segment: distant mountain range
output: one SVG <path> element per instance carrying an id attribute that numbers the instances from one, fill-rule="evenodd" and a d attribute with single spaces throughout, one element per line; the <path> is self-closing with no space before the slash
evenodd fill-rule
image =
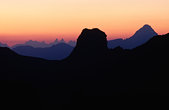
<path id="1" fill-rule="evenodd" d="M 61 60 L 67 57 L 72 52 L 73 48 L 76 44 L 76 42 L 74 41 L 65 42 L 64 39 L 61 39 L 60 42 L 57 38 L 54 42 L 48 44 L 44 42 L 34 41 L 30 40 L 24 43 L 25 44 L 20 44 L 14 45 L 12 48 L 11 46 L 12 50 L 21 55 L 28 56 L 37 57 L 46 59 L 51 60 Z"/>
<path id="2" fill-rule="evenodd" d="M 63 39 L 60 40 L 56 39 L 55 41 L 48 44 L 46 42 L 42 41 L 42 42 L 30 40 L 25 42 L 26 43 L 21 44 L 17 44 L 11 47 L 12 48 L 18 47 L 21 46 L 30 46 L 36 48 L 45 48 L 50 47 L 57 44 L 61 43 L 65 43 L 71 46 L 75 46 L 76 44 L 76 42 L 71 40 L 69 42 L 65 42 L 65 40 Z"/>
<path id="3" fill-rule="evenodd" d="M 141 45 L 145 43 L 153 37 L 158 35 L 157 34 L 154 30 L 153 30 L 151 26 L 147 25 L 145 25 L 140 29 L 131 37 L 123 40 L 124 39 L 117 39 L 108 41 L 108 48 L 114 48 L 119 46 L 125 49 L 131 49 L 136 48 L 136 47 Z"/>
<path id="4" fill-rule="evenodd" d="M 69 56 L 70 52 L 71 53 L 73 49 L 73 47 L 65 43 L 61 43 L 54 45 L 50 47 L 40 48 L 36 48 L 29 46 L 18 46 L 14 48 L 12 48 L 12 50 L 21 55 L 28 56 L 37 57 L 46 59 L 51 60 L 61 60 Z"/>

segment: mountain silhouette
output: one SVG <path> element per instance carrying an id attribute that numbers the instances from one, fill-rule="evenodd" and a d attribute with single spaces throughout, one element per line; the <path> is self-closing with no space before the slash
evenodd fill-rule
<path id="1" fill-rule="evenodd" d="M 66 41 L 62 38 L 61 40 L 56 39 L 56 40 L 50 43 L 46 43 L 45 41 L 39 42 L 41 41 L 35 41 L 31 40 L 24 42 L 26 43 L 21 44 L 17 44 L 11 47 L 12 48 L 14 48 L 22 46 L 30 46 L 36 48 L 43 48 L 52 47 L 52 46 L 57 44 L 64 43 L 69 45 L 73 47 L 75 46 L 76 42 L 74 41 L 64 42 Z"/>
<path id="2" fill-rule="evenodd" d="M 107 44 L 107 40 L 106 35 L 103 31 L 96 29 L 84 29 L 78 38 L 77 43 L 74 49 L 70 55 L 66 59 L 59 61 L 53 61 L 19 55 L 12 51 L 11 49 L 7 48 L 0 47 L 0 62 L 1 71 L 0 76 L 2 97 L 1 98 L 2 100 L 9 99 L 6 103 L 8 105 L 15 105 L 13 106 L 6 106 L 4 107 L 26 109 L 28 106 L 28 109 L 32 108 L 43 109 L 57 109 L 58 107 L 63 108 L 69 103 L 72 107 L 74 103 L 76 106 L 82 104 L 80 103 L 90 102 L 97 105 L 99 101 L 104 104 L 113 100 L 108 98 L 102 99 L 99 97 L 122 96 L 149 96 L 153 95 L 158 96 L 168 96 L 169 90 L 169 79 L 168 71 L 169 59 L 169 34 L 155 36 L 142 45 L 130 50 L 124 49 L 119 46 L 113 49 L 108 49 Z M 93 95 L 95 100 L 92 100 Z M 71 108 L 69 105 L 66 108 Z M 87 103 L 85 106 L 88 107 Z"/>
<path id="3" fill-rule="evenodd" d="M 30 46 L 36 48 L 45 48 L 50 47 L 59 43 L 61 42 L 57 39 L 53 42 L 48 44 L 46 42 L 42 41 L 43 42 L 30 40 L 25 42 L 26 43 L 21 44 L 17 44 L 11 47 L 11 48 L 15 48 L 21 46 Z"/>
<path id="4" fill-rule="evenodd" d="M 105 56 L 108 49 L 107 46 L 107 35 L 102 31 L 96 28 L 92 29 L 84 29 L 80 35 L 77 40 L 77 43 L 73 51 L 69 57 L 70 58 L 78 59 L 76 58 L 78 58 L 82 60 L 83 58 L 83 60 L 87 59 L 91 58 L 89 59 L 94 59 L 98 57 L 102 57 Z"/>
<path id="5" fill-rule="evenodd" d="M 11 47 L 13 48 L 21 46 L 30 46 L 36 48 L 43 48 L 52 46 L 48 44 L 43 41 L 43 42 L 36 41 L 31 40 L 27 41 L 23 44 L 17 44 Z"/>
<path id="6" fill-rule="evenodd" d="M 158 35 L 157 34 L 154 30 L 153 30 L 151 26 L 146 24 L 147 25 L 145 25 L 136 32 L 132 37 L 125 39 L 126 40 L 120 39 L 110 40 L 108 43 L 108 47 L 110 48 L 114 48 L 118 46 L 120 46 L 125 49 L 131 49 L 136 48 L 136 47 L 141 45 L 145 43 L 153 37 Z"/>
<path id="7" fill-rule="evenodd" d="M 13 50 L 17 53 L 21 55 L 27 56 L 36 57 L 42 58 L 50 60 L 60 60 L 66 58 L 72 51 L 73 49 L 74 48 L 69 45 L 64 43 L 60 43 L 55 45 L 54 45 L 50 47 L 42 48 L 36 48 L 29 46 L 19 46 L 12 49 Z"/>

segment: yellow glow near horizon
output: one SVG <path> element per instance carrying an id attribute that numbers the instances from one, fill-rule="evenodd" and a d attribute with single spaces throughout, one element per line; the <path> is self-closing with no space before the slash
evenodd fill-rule
<path id="1" fill-rule="evenodd" d="M 67 40 L 73 39 L 74 40 L 77 38 L 83 28 L 99 28 L 107 34 L 109 39 L 130 37 L 136 30 L 140 28 L 145 24 L 150 24 L 154 28 L 157 33 L 162 34 L 169 32 L 169 0 L 0 0 L 0 41 L 9 42 L 17 42 L 31 39 L 34 40 L 53 40 L 56 38 L 63 38 Z M 12 45 L 12 43 L 8 44 Z"/>

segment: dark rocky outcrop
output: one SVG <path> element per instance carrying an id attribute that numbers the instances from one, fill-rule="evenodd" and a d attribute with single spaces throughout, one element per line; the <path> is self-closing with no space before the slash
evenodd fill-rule
<path id="1" fill-rule="evenodd" d="M 108 51 L 107 44 L 107 35 L 102 31 L 96 28 L 92 29 L 84 29 L 80 35 L 77 40 L 77 43 L 72 53 L 69 57 L 69 58 L 80 59 L 95 59 L 100 58 L 106 55 L 107 51 Z"/>

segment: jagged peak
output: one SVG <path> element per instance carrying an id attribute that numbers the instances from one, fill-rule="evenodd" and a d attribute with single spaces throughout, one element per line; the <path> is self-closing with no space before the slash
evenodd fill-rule
<path id="1" fill-rule="evenodd" d="M 150 38 L 151 38 L 157 35 L 158 35 L 150 25 L 146 24 L 144 26 L 137 31 L 136 32 L 130 39 L 133 38 L 139 38 L 137 37 L 142 38 L 147 38 L 145 39 Z"/>

